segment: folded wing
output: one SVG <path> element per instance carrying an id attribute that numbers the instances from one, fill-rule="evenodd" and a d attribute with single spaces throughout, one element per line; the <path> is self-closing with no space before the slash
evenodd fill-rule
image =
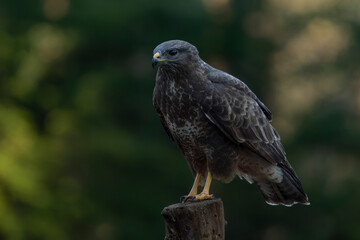
<path id="1" fill-rule="evenodd" d="M 280 137 L 271 124 L 271 113 L 268 109 L 244 83 L 228 74 L 220 71 L 212 71 L 212 75 L 209 75 L 212 85 L 212 95 L 207 102 L 201 106 L 207 118 L 213 123 L 230 139 L 235 143 L 244 145 L 252 150 L 271 163 L 287 163 L 284 149 L 280 141 Z"/>

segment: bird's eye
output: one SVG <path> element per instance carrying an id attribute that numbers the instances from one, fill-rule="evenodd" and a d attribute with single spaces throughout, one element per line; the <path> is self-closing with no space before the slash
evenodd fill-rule
<path id="1" fill-rule="evenodd" d="M 173 56 L 177 54 L 177 50 L 171 50 L 167 53 L 169 53 L 169 55 Z"/>

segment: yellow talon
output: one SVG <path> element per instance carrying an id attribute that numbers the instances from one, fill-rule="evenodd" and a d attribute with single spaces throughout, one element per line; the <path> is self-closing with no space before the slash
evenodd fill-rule
<path id="1" fill-rule="evenodd" d="M 212 193 L 210 196 L 209 191 L 212 179 L 212 176 L 210 172 L 209 171 L 207 177 L 203 191 L 199 194 L 197 194 L 197 191 L 198 187 L 201 177 L 200 173 L 196 175 L 194 183 L 190 192 L 187 196 L 182 197 L 182 202 L 185 202 L 189 200 L 192 201 L 199 201 L 211 199 L 214 199 L 214 195 Z"/>

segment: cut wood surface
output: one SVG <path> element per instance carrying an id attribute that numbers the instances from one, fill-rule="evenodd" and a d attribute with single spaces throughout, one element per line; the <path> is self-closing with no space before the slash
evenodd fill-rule
<path id="1" fill-rule="evenodd" d="M 216 199 L 214 200 L 208 200 L 197 202 L 174 204 L 164 208 L 161 214 L 162 214 L 165 220 L 166 235 L 165 240 L 225 240 L 225 224 L 223 203 L 221 199 Z"/>

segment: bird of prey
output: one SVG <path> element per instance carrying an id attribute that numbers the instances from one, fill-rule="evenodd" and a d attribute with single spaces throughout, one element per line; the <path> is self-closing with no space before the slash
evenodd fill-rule
<path id="1" fill-rule="evenodd" d="M 229 74 L 210 66 L 200 58 L 197 48 L 189 43 L 181 40 L 172 40 L 161 43 L 154 49 L 152 61 L 153 67 L 158 66 L 153 97 L 153 103 L 163 126 L 168 135 L 177 145 L 186 159 L 195 179 L 194 183 L 188 195 L 182 197 L 182 202 L 191 201 L 199 201 L 213 198 L 209 191 L 212 178 L 228 182 L 237 176 L 257 185 L 267 203 L 271 205 L 280 205 L 291 206 L 296 203 L 309 204 L 308 198 L 303 189 L 299 179 L 288 161 L 278 133 L 271 124 L 272 118 L 272 113 L 242 81 Z M 202 179 L 206 179 L 203 191 L 198 194 L 198 185 L 203 183 Z"/>

